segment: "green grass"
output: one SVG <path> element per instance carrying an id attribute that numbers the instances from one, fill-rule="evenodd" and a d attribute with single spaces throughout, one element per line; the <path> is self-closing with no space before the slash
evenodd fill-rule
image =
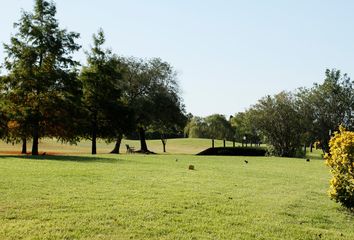
<path id="1" fill-rule="evenodd" d="M 114 156 L 106 154 L 95 157 L 82 155 L 72 156 L 45 156 L 37 158 L 4 156 L 0 157 L 0 239 L 321 239 L 337 239 L 354 239 L 354 216 L 327 197 L 329 175 L 328 170 L 321 160 L 306 161 L 302 159 L 287 159 L 264 157 L 212 157 L 184 155 L 124 155 Z M 188 170 L 188 164 L 195 164 L 196 171 Z M 246 166 L 244 162 L 246 158 L 249 162 Z"/>
<path id="2" fill-rule="evenodd" d="M 207 148 L 211 147 L 211 139 L 195 139 L 191 138 L 185 139 L 168 139 L 166 147 L 167 153 L 180 154 L 196 154 L 206 149 Z M 54 152 L 60 152 L 60 154 L 87 154 L 91 153 L 91 142 L 87 140 L 83 140 L 76 145 L 64 144 L 59 143 L 55 140 L 51 139 L 45 139 L 40 141 L 39 148 L 40 151 L 49 153 Z M 6 154 L 9 153 L 13 154 L 16 153 L 20 153 L 21 149 L 21 144 L 10 145 L 0 141 L 0 153 Z M 147 143 L 150 150 L 157 153 L 161 153 L 163 152 L 161 140 L 148 140 Z M 110 152 L 114 147 L 114 143 L 107 144 L 103 141 L 98 141 L 97 149 L 98 153 L 104 154 Z M 135 149 L 139 149 L 140 145 L 140 141 L 127 140 L 123 139 L 120 149 L 123 154 L 126 151 L 125 144 L 135 147 Z M 215 146 L 223 146 L 223 142 L 220 140 L 215 140 Z M 226 142 L 226 146 L 232 146 L 232 142 Z M 28 150 L 31 151 L 31 143 L 28 143 Z"/>

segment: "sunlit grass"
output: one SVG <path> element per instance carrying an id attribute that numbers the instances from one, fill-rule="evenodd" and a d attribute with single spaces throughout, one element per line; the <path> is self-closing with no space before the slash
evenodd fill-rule
<path id="1" fill-rule="evenodd" d="M 321 160 L 286 159 L 265 157 L 213 157 L 182 155 L 108 155 L 88 156 L 42 156 L 36 159 L 28 157 L 19 158 L 4 156 L 0 158 L 0 239 L 319 239 L 320 233 L 322 239 L 354 239 L 353 227 L 354 223 L 353 215 L 345 211 L 337 204 L 329 199 L 326 193 L 329 179 L 328 169 Z M 190 164 L 195 165 L 196 171 L 187 170 Z M 249 163 L 245 165 L 246 158 Z"/>

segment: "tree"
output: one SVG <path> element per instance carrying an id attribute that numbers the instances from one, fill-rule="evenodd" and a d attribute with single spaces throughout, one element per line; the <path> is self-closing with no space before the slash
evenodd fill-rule
<path id="1" fill-rule="evenodd" d="M 174 117 L 184 111 L 179 94 L 179 87 L 176 78 L 176 74 L 171 65 L 158 58 L 151 59 L 147 61 L 133 58 L 121 58 L 120 68 L 122 69 L 122 74 L 124 81 L 124 89 L 123 98 L 134 114 L 134 122 L 140 138 L 140 151 L 144 153 L 149 153 L 148 147 L 147 147 L 145 134 L 147 130 L 164 122 L 161 126 L 160 130 L 167 127 L 170 128 L 174 123 L 178 125 L 179 117 L 175 118 Z M 168 104 L 172 108 L 168 109 Z"/>
<path id="2" fill-rule="evenodd" d="M 169 91 L 169 88 L 162 87 L 153 93 L 151 97 L 152 102 L 154 106 L 153 111 L 154 120 L 153 121 L 150 128 L 160 133 L 160 137 L 163 147 L 163 152 L 166 152 L 167 136 L 169 134 L 181 132 L 185 125 L 187 120 L 185 113 L 184 107 L 178 94 L 174 91 Z"/>
<path id="3" fill-rule="evenodd" d="M 247 112 L 240 112 L 236 114 L 230 119 L 231 125 L 234 129 L 235 133 L 234 137 L 236 141 L 240 142 L 244 142 L 244 137 L 246 137 L 246 145 L 248 141 L 249 142 L 252 144 L 259 144 L 260 142 L 259 130 L 257 129 L 252 120 L 252 117 L 250 111 L 245 111 Z"/>
<path id="4" fill-rule="evenodd" d="M 1 85 L 4 96 L 10 104 L 7 109 L 11 109 L 12 120 L 17 122 L 24 131 L 19 131 L 18 138 L 26 138 L 30 135 L 33 139 L 32 152 L 33 155 L 38 155 L 38 139 L 44 136 L 56 136 L 66 141 L 72 140 L 75 136 L 73 136 L 74 122 L 66 118 L 75 112 L 76 102 L 80 97 L 81 87 L 76 77 L 77 73 L 75 67 L 79 64 L 72 59 L 71 54 L 80 49 L 79 45 L 74 42 L 79 37 L 78 33 L 70 32 L 59 28 L 58 23 L 55 17 L 56 13 L 56 8 L 54 4 L 44 0 L 36 0 L 33 13 L 28 12 L 24 12 L 19 22 L 14 24 L 18 31 L 11 39 L 11 43 L 4 45 L 7 56 L 5 60 L 5 66 L 9 74 Z"/>
<path id="5" fill-rule="evenodd" d="M 229 140 L 233 139 L 234 135 L 234 130 L 231 125 L 230 122 L 226 119 L 224 115 L 217 114 L 213 114 L 204 118 L 200 117 L 193 117 L 187 124 L 185 128 L 185 134 L 192 138 L 200 138 L 221 139 L 225 139 Z"/>
<path id="6" fill-rule="evenodd" d="M 303 115 L 302 119 L 306 122 L 305 127 L 309 139 L 313 142 L 318 140 L 321 144 L 323 151 L 328 153 L 329 145 L 330 133 L 336 131 L 341 124 L 350 130 L 354 128 L 353 108 L 354 110 L 354 94 L 353 83 L 346 74 L 342 75 L 340 71 L 335 69 L 331 70 L 327 69 L 325 73 L 325 78 L 323 84 L 316 84 L 310 89 L 303 88 L 299 90 L 298 96 L 300 104 L 300 109 Z"/>
<path id="7" fill-rule="evenodd" d="M 204 118 L 196 116 L 195 116 L 191 118 L 187 124 L 184 130 L 185 134 L 186 135 L 190 138 L 208 138 L 207 127 L 207 123 L 206 123 Z"/>
<path id="8" fill-rule="evenodd" d="M 214 114 L 205 118 L 205 122 L 207 126 L 207 136 L 208 138 L 217 139 L 223 139 L 232 140 L 234 136 L 234 131 L 230 123 L 225 117 L 224 115 L 218 114 Z"/>
<path id="9" fill-rule="evenodd" d="M 110 50 L 104 50 L 102 47 L 105 42 L 104 32 L 101 28 L 96 35 L 93 36 L 93 40 L 94 44 L 90 53 L 87 53 L 87 66 L 84 66 L 81 73 L 80 78 L 83 84 L 84 100 L 84 104 L 88 114 L 89 123 L 87 125 L 90 130 L 88 134 L 92 141 L 92 154 L 97 154 L 97 148 L 96 144 L 97 138 L 112 139 L 125 125 L 127 112 L 121 100 L 122 94 L 122 78 L 117 66 L 118 59 L 112 54 Z"/>
<path id="10" fill-rule="evenodd" d="M 274 148 L 274 154 L 286 157 L 291 157 L 295 156 L 297 151 L 301 145 L 301 117 L 296 108 L 294 96 L 290 93 L 282 92 L 272 97 L 268 96 L 258 101 L 259 102 L 249 110 L 252 120 L 257 129 L 262 132 L 266 139 Z"/>

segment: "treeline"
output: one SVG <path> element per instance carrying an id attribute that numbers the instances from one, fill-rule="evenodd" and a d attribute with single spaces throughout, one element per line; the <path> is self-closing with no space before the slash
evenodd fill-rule
<path id="1" fill-rule="evenodd" d="M 331 70 L 327 69 L 325 73 L 325 78 L 323 84 L 315 84 L 310 88 L 300 88 L 292 92 L 282 92 L 273 96 L 267 96 L 261 99 L 247 110 L 236 114 L 228 119 L 221 115 L 213 115 L 205 118 L 195 117 L 191 117 L 185 129 L 185 134 L 191 137 L 199 137 L 225 139 L 258 144 L 261 142 L 269 144 L 271 153 L 275 155 L 290 157 L 303 155 L 307 146 L 312 148 L 314 144 L 325 152 L 329 151 L 328 143 L 331 136 L 334 132 L 338 130 L 340 125 L 349 130 L 354 130 L 354 94 L 353 83 L 348 76 L 335 69 Z"/>
<path id="2" fill-rule="evenodd" d="M 158 58 L 145 60 L 132 57 L 121 57 L 104 48 L 105 38 L 103 30 L 99 30 L 93 37 L 93 43 L 91 49 L 86 52 L 87 58 L 87 64 L 81 67 L 79 63 L 73 59 L 73 54 L 82 47 L 75 42 L 79 37 L 79 33 L 69 32 L 65 29 L 60 29 L 56 17 L 56 6 L 51 2 L 40 0 L 35 0 L 34 12 L 23 12 L 21 19 L 14 25 L 18 31 L 11 39 L 9 44 L 4 44 L 6 56 L 4 66 L 6 74 L 0 77 L 0 126 L 0 137 L 8 142 L 22 142 L 22 153 L 27 153 L 27 140 L 32 139 L 32 155 L 39 155 L 38 140 L 44 137 L 55 138 L 64 142 L 75 143 L 82 139 L 92 139 L 92 154 L 96 154 L 96 142 L 98 138 L 111 142 L 115 141 L 116 145 L 111 153 L 119 153 L 119 148 L 123 135 L 128 135 L 135 131 L 139 134 L 141 145 L 140 152 L 149 152 L 145 139 L 145 132 L 149 130 L 160 133 L 163 141 L 166 134 L 182 132 L 187 119 L 178 84 L 176 80 L 176 73 L 171 65 Z"/>

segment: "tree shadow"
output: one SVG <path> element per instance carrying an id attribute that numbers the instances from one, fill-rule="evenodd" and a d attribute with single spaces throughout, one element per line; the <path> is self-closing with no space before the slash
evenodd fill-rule
<path id="1" fill-rule="evenodd" d="M 113 158 L 94 156 L 85 156 L 57 155 L 40 155 L 36 156 L 28 155 L 0 155 L 0 159 L 2 158 L 6 159 L 7 158 L 16 158 L 32 160 L 36 160 L 57 161 L 69 162 L 90 163 L 116 163 L 125 161 L 127 161 L 123 159 L 118 157 L 111 157 Z"/>
<path id="2" fill-rule="evenodd" d="M 343 206 L 339 206 L 338 209 L 338 211 L 346 215 L 347 218 L 348 216 L 349 221 L 350 221 L 354 220 L 354 207 L 352 208 L 347 208 Z"/>

